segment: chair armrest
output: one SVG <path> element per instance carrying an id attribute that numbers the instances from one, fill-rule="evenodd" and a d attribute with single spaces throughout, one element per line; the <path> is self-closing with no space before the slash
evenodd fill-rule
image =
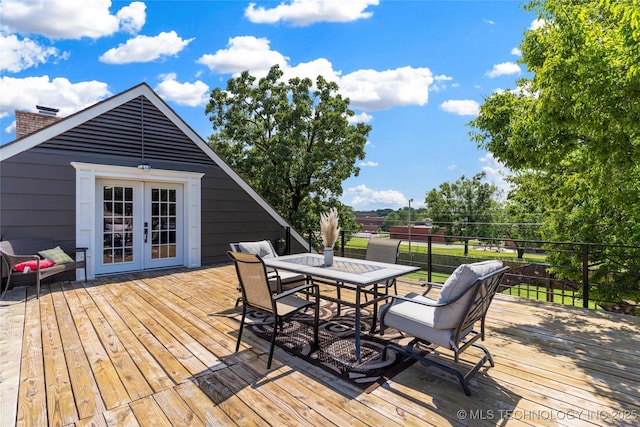
<path id="1" fill-rule="evenodd" d="M 86 262 L 86 254 L 88 250 L 88 248 L 86 247 L 76 247 L 75 250 L 76 254 L 78 252 L 82 252 L 83 254 L 83 261 Z M 74 255 L 74 260 L 77 261 L 75 258 L 76 258 Z"/>
<path id="2" fill-rule="evenodd" d="M 273 297 L 273 300 L 277 300 L 296 293 L 304 290 L 313 288 L 314 293 L 317 297 L 319 294 L 319 286 L 314 284 L 306 284 L 288 290 L 284 292 L 280 293 Z"/>
<path id="3" fill-rule="evenodd" d="M 5 259 L 8 265 L 9 270 L 12 270 L 15 265 L 25 261 L 38 260 L 42 259 L 37 255 L 19 255 L 7 254 L 6 252 L 2 252 L 2 255 Z"/>
<path id="4" fill-rule="evenodd" d="M 454 301 L 452 301 L 448 303 L 437 303 L 434 299 L 433 302 L 427 301 L 417 301 L 411 298 L 405 296 L 393 295 L 388 295 L 387 298 L 390 298 L 394 300 L 397 300 L 409 302 L 425 306 L 436 307 L 442 307 L 450 304 Z"/>

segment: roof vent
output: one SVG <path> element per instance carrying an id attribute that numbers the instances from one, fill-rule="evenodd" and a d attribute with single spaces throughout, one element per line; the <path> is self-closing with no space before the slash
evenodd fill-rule
<path id="1" fill-rule="evenodd" d="M 38 110 L 40 114 L 51 116 L 56 116 L 59 111 L 59 109 L 43 106 L 39 105 L 35 105 Z"/>

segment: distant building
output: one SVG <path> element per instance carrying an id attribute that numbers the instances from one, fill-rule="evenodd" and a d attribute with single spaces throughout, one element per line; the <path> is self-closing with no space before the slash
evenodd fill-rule
<path id="1" fill-rule="evenodd" d="M 356 213 L 356 222 L 361 226 L 360 231 L 365 232 L 374 233 L 383 228 L 384 224 L 384 217 L 380 217 L 375 214 L 369 213 Z"/>
<path id="2" fill-rule="evenodd" d="M 411 224 L 411 228 L 404 226 L 400 226 L 390 227 L 390 238 L 393 239 L 405 240 L 422 241 L 427 241 L 429 235 L 432 235 L 432 242 L 442 243 L 446 240 L 441 236 L 444 235 L 445 229 L 441 228 L 434 232 L 432 232 L 432 227 L 430 224 L 426 226 L 424 222 L 420 223 L 416 222 Z"/>

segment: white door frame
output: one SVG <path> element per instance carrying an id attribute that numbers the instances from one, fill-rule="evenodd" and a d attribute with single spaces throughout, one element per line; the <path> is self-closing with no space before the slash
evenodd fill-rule
<path id="1" fill-rule="evenodd" d="M 96 257 L 101 255 L 95 253 L 96 243 L 96 178 L 118 179 L 142 181 L 153 181 L 182 184 L 184 189 L 184 222 L 183 261 L 185 267 L 199 267 L 201 263 L 201 180 L 204 174 L 200 173 L 142 168 L 73 162 L 71 164 L 76 170 L 76 247 L 88 247 L 87 256 L 87 279 L 95 279 L 95 267 Z M 82 280 L 81 272 L 77 271 L 76 276 L 77 280 Z"/>

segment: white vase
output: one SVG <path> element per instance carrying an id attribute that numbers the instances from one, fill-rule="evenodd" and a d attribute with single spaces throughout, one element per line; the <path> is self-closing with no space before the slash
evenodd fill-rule
<path id="1" fill-rule="evenodd" d="M 325 266 L 331 266 L 333 263 L 333 255 L 334 251 L 333 248 L 324 248 L 324 262 Z"/>

